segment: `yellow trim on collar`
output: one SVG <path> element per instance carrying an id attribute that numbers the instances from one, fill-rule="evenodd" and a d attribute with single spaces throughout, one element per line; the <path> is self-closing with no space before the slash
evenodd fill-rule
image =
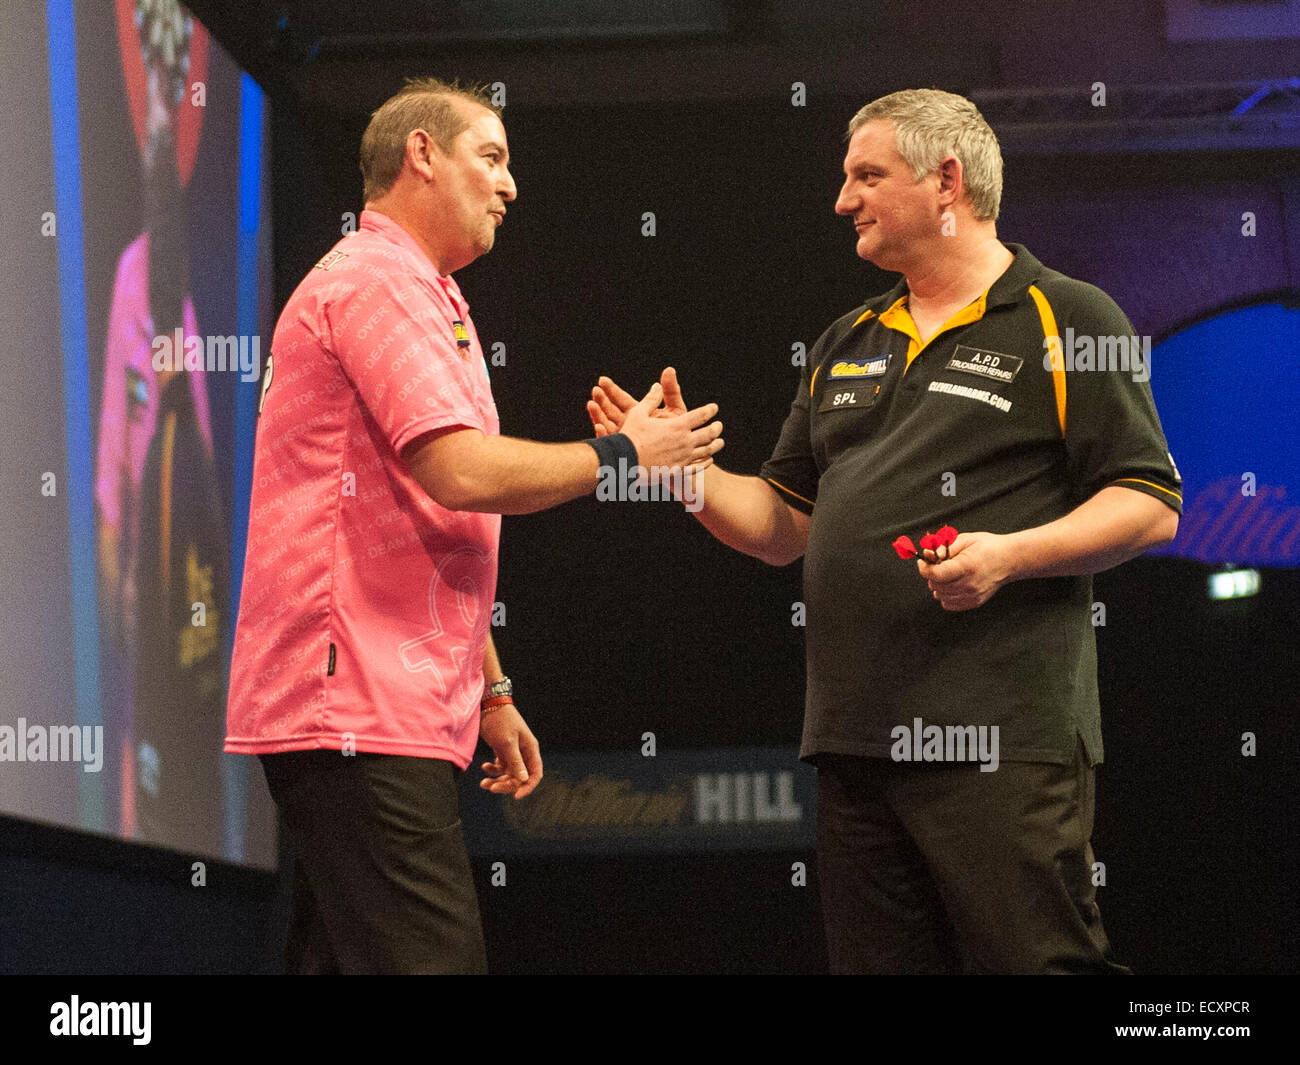
<path id="1" fill-rule="evenodd" d="M 940 336 L 950 330 L 980 320 L 984 316 L 988 294 L 988 289 L 979 298 L 959 310 L 951 317 L 923 344 L 915 323 L 906 305 L 907 296 L 901 297 L 879 317 L 880 322 L 887 327 L 903 333 L 910 340 L 904 375 L 921 352 Z"/>

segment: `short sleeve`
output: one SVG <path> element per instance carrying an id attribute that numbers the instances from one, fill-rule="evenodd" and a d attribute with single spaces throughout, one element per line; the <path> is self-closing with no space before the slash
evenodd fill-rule
<path id="1" fill-rule="evenodd" d="M 453 328 L 459 314 L 448 296 L 425 279 L 409 273 L 392 271 L 364 282 L 352 282 L 326 305 L 331 349 L 363 403 L 396 452 L 426 432 L 460 426 L 489 432 L 475 400 L 472 374 L 484 372 L 481 357 L 463 358 Z"/>
<path id="2" fill-rule="evenodd" d="M 1152 495 L 1181 514 L 1183 486 L 1158 417 L 1149 382 L 1151 370 L 1149 338 L 1145 341 L 1137 337 L 1131 323 L 1110 297 L 1092 285 L 1083 285 L 1084 294 L 1064 321 L 1058 323 L 1064 335 L 1066 363 L 1065 440 L 1068 474 L 1081 502 L 1113 484 Z"/>
<path id="3" fill-rule="evenodd" d="M 811 513 L 815 504 L 818 482 L 820 474 L 812 453 L 810 427 L 810 376 L 808 366 L 814 360 L 810 359 L 803 369 L 797 391 L 774 452 L 761 468 L 759 476 L 774 487 L 787 504 L 805 513 Z"/>

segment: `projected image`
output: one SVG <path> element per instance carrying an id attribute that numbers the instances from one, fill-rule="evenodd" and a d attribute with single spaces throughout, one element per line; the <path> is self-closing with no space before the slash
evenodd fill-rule
<path id="1" fill-rule="evenodd" d="M 267 118 L 261 91 L 176 0 L 116 0 L 111 4 L 50 3 L 44 27 L 48 40 L 48 147 L 58 208 L 33 256 L 57 257 L 64 388 L 26 394 L 23 402 L 44 405 L 43 420 L 64 429 L 60 459 L 32 441 L 32 462 L 67 470 L 47 495 L 62 505 L 26 510 L 8 520 L 38 530 L 16 536 L 18 571 L 47 574 L 22 586 L 54 664 L 11 673 L 2 690 L 0 742 L 7 726 L 24 753 L 0 766 L 0 811 L 189 852 L 275 866 L 274 811 L 260 774 L 222 750 L 234 597 L 230 574 L 240 572 L 260 362 L 260 336 L 270 328 L 269 216 L 264 209 Z M 67 543 L 61 577 L 51 582 L 41 540 Z M 19 640 L 24 627 L 14 602 L 5 603 L 4 642 Z M 33 70 L 3 76 L 11 95 L 32 94 Z M 66 734 L 94 754 L 94 764 L 76 752 L 49 746 Z"/>
<path id="2" fill-rule="evenodd" d="M 214 812 L 220 805 L 219 751 L 223 726 L 223 643 L 227 605 L 225 521 L 217 489 L 204 365 L 196 359 L 190 369 L 154 357 L 201 335 L 191 292 L 186 198 L 206 108 L 193 105 L 191 85 L 206 85 L 207 35 L 176 3 L 118 2 L 120 51 L 125 84 L 118 105 L 130 108 L 140 161 L 139 232 L 117 257 L 105 347 L 95 469 L 105 726 L 121 764 L 120 819 L 122 834 L 164 843 L 186 840 L 209 851 L 219 849 Z M 204 612 L 203 624 L 193 624 L 192 611 Z"/>

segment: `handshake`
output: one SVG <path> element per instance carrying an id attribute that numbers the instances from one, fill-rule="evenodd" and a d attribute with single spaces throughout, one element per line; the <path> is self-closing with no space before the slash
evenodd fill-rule
<path id="1" fill-rule="evenodd" d="M 694 476 L 713 463 L 713 456 L 723 448 L 722 422 L 713 420 L 719 405 L 712 403 L 691 410 L 686 407 L 674 367 L 663 369 L 660 379 L 639 402 L 608 377 L 601 377 L 586 405 L 597 438 L 622 432 L 632 443 L 637 453 L 637 481 L 655 486 L 662 482 L 670 484 L 675 495 L 690 505 L 695 499 Z"/>

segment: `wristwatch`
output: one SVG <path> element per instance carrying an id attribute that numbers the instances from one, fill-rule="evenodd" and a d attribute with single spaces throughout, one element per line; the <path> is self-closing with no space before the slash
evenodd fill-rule
<path id="1" fill-rule="evenodd" d="M 512 684 L 509 677 L 504 676 L 499 680 L 493 682 L 485 687 L 483 700 L 504 696 L 512 696 Z"/>

